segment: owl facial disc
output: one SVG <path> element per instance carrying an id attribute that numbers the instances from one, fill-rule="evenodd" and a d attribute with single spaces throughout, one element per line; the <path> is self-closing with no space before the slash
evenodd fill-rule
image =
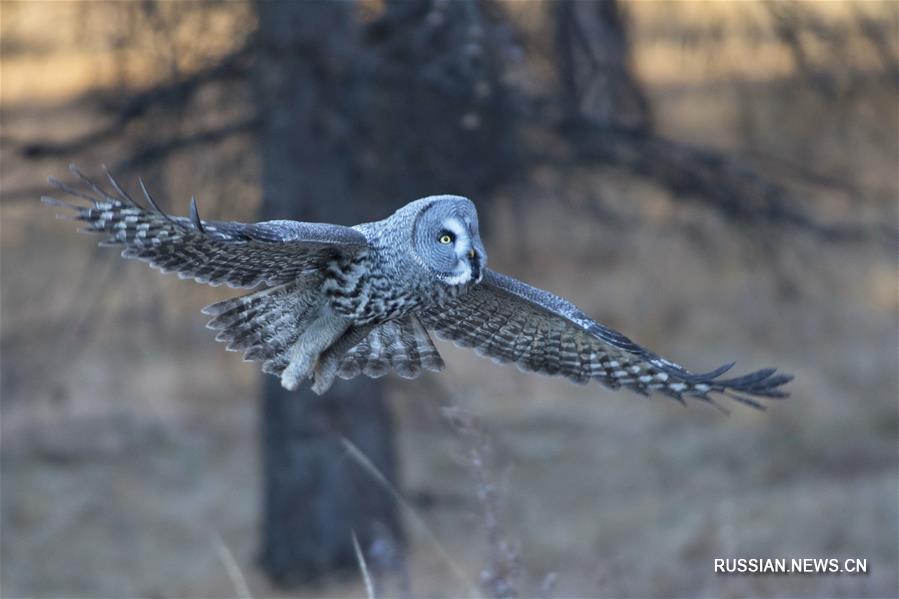
<path id="1" fill-rule="evenodd" d="M 468 227 L 458 216 L 450 216 L 441 223 L 445 230 L 451 233 L 453 248 L 457 261 L 457 268 L 448 276 L 444 277 L 444 282 L 450 285 L 461 285 L 480 279 L 480 267 L 476 252 L 474 249 Z"/>
<path id="2" fill-rule="evenodd" d="M 481 281 L 486 261 L 486 253 L 479 236 L 477 214 L 476 210 L 472 202 L 463 196 L 433 196 L 424 200 L 428 203 L 419 215 L 414 228 L 413 238 L 418 257 L 443 284 L 456 287 Z"/>

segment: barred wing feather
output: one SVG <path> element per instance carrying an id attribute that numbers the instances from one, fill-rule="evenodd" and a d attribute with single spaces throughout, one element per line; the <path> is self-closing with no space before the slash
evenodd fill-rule
<path id="1" fill-rule="evenodd" d="M 715 403 L 710 394 L 719 393 L 757 408 L 763 407 L 754 398 L 780 398 L 788 395 L 781 387 L 793 377 L 765 368 L 738 378 L 724 379 L 719 377 L 734 365 L 728 364 L 707 373 L 693 373 L 636 344 L 625 336 L 592 320 L 568 301 L 503 274 L 487 270 L 481 283 L 465 294 L 444 305 L 423 310 L 419 315 L 422 324 L 436 333 L 438 338 L 451 340 L 499 362 L 513 362 L 524 370 L 551 375 L 561 375 L 580 383 L 596 380 L 613 389 L 624 387 L 645 395 L 657 392 L 681 401 L 686 395 Z"/>
<path id="2" fill-rule="evenodd" d="M 248 224 L 230 221 L 204 221 L 200 219 L 194 201 L 190 203 L 190 217 L 171 217 L 161 210 L 141 182 L 147 205 L 139 204 L 107 173 L 113 192 L 108 192 L 72 166 L 71 170 L 82 182 L 78 188 L 51 178 L 50 183 L 65 193 L 88 201 L 87 205 L 64 202 L 50 197 L 41 198 L 45 203 L 74 211 L 74 219 L 87 223 L 84 231 L 109 235 L 100 245 L 123 245 L 122 257 L 140 259 L 165 272 L 176 272 L 179 276 L 215 286 L 224 283 L 232 287 L 252 288 L 264 283 L 270 285 L 283 284 L 323 268 L 329 260 L 341 255 L 353 255 L 367 247 L 365 236 L 353 228 L 336 225 L 282 220 Z"/>

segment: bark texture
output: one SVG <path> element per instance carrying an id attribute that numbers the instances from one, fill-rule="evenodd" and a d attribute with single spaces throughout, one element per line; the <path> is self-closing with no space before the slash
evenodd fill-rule
<path id="1" fill-rule="evenodd" d="M 339 568 L 358 568 L 351 539 L 354 532 L 363 548 L 386 543 L 396 545 L 402 537 L 396 503 L 360 465 L 348 458 L 341 438 L 347 438 L 363 451 L 388 480 L 396 481 L 396 463 L 391 420 L 379 382 L 364 378 L 337 382 L 329 393 L 319 398 L 306 389 L 296 392 L 285 391 L 275 377 L 263 378 L 261 432 L 264 475 L 261 566 L 275 582 L 286 585 L 312 580 Z M 341 105 L 344 88 L 352 78 L 353 4 L 341 2 L 261 2 L 257 3 L 259 62 L 255 81 L 262 118 L 261 134 L 263 201 L 261 219 L 281 218 L 353 224 L 367 216 L 353 196 L 353 142 Z"/>

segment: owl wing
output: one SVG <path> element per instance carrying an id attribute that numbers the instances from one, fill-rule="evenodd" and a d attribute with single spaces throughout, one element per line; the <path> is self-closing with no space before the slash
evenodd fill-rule
<path id="1" fill-rule="evenodd" d="M 137 202 L 107 173 L 113 192 L 108 192 L 72 166 L 71 170 L 83 183 L 77 189 L 51 177 L 50 183 L 66 193 L 88 201 L 88 205 L 68 203 L 46 196 L 41 199 L 45 203 L 70 209 L 74 212 L 74 219 L 88 223 L 82 231 L 108 234 L 99 245 L 124 246 L 122 257 L 140 259 L 165 272 L 177 272 L 179 277 L 216 286 L 224 283 L 232 287 L 251 288 L 263 283 L 274 285 L 287 282 L 325 267 L 330 260 L 341 255 L 353 255 L 368 246 L 363 234 L 354 229 L 337 225 L 280 220 L 248 224 L 230 221 L 204 221 L 199 218 L 195 201 L 190 202 L 190 217 L 171 217 L 161 210 L 141 182 L 147 206 Z"/>
<path id="2" fill-rule="evenodd" d="M 732 367 L 732 363 L 703 374 L 693 373 L 639 346 L 623 335 L 592 320 L 568 301 L 503 274 L 487 270 L 481 283 L 468 292 L 441 306 L 430 307 L 419 314 L 420 322 L 442 339 L 448 339 L 463 347 L 468 347 L 499 362 L 515 362 L 521 369 L 551 375 L 561 375 L 580 383 L 597 380 L 614 389 L 625 387 L 645 395 L 658 392 L 683 402 L 683 396 L 695 397 L 714 403 L 710 393 L 719 393 L 758 408 L 763 407 L 752 398 L 780 398 L 788 395 L 781 387 L 793 377 L 767 368 L 737 378 L 721 379 L 721 375 Z"/>

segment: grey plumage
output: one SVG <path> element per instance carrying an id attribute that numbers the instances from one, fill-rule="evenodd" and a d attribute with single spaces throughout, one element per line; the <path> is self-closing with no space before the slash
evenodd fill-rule
<path id="1" fill-rule="evenodd" d="M 500 362 L 515 362 L 521 369 L 549 375 L 561 375 L 581 384 L 596 380 L 613 389 L 624 387 L 645 395 L 658 392 L 681 401 L 684 395 L 712 401 L 710 393 L 724 393 L 736 400 L 757 407 L 761 405 L 748 396 L 774 398 L 785 397 L 785 392 L 779 388 L 793 377 L 775 373 L 774 369 L 761 370 L 739 378 L 725 380 L 717 378 L 732 367 L 732 363 L 707 373 L 695 374 L 641 347 L 623 335 L 590 319 L 571 303 L 550 293 L 530 286 L 511 277 L 488 270 L 482 282 L 462 297 L 422 310 L 420 321 L 442 339 L 447 339 Z"/>
<path id="2" fill-rule="evenodd" d="M 377 327 L 359 343 L 353 347 L 341 357 L 337 375 L 344 379 L 351 379 L 362 374 L 374 378 L 378 378 L 385 375 L 392 370 L 403 378 L 412 379 L 418 376 L 423 369 L 438 372 L 444 368 L 444 363 L 438 351 L 416 316 L 410 314 L 398 320 L 385 323 Z"/>
<path id="3" fill-rule="evenodd" d="M 755 398 L 786 397 L 782 388 L 792 377 L 767 368 L 734 379 L 719 378 L 732 364 L 704 374 L 693 373 L 646 350 L 619 333 L 593 321 L 568 301 L 486 268 L 486 252 L 479 237 L 477 213 L 471 201 L 458 196 L 434 196 L 411 202 L 384 220 L 352 227 L 281 220 L 250 224 L 201 219 L 194 199 L 189 204 L 189 217 L 171 217 L 161 211 L 141 181 L 147 207 L 133 200 L 107 172 L 113 191 L 108 192 L 72 167 L 83 186 L 75 188 L 51 178 L 51 183 L 63 191 L 89 201 L 88 205 L 73 205 L 48 197 L 43 201 L 74 210 L 76 219 L 87 222 L 86 231 L 107 234 L 101 245 L 123 245 L 122 255 L 203 283 L 246 288 L 265 287 L 253 293 L 208 306 L 203 312 L 213 317 L 208 324 L 230 351 L 244 351 L 244 359 L 262 362 L 262 371 L 281 377 L 282 385 L 293 390 L 306 378 L 314 378 L 313 391 L 323 394 L 337 377 L 382 376 L 391 370 L 408 379 L 426 370 L 439 371 L 445 366 L 426 329 L 499 362 L 513 362 L 526 371 L 563 376 L 580 383 L 596 380 L 612 388 L 624 387 L 643 394 L 658 392 L 681 401 L 688 396 L 710 401 L 714 392 L 760 408 Z"/>

